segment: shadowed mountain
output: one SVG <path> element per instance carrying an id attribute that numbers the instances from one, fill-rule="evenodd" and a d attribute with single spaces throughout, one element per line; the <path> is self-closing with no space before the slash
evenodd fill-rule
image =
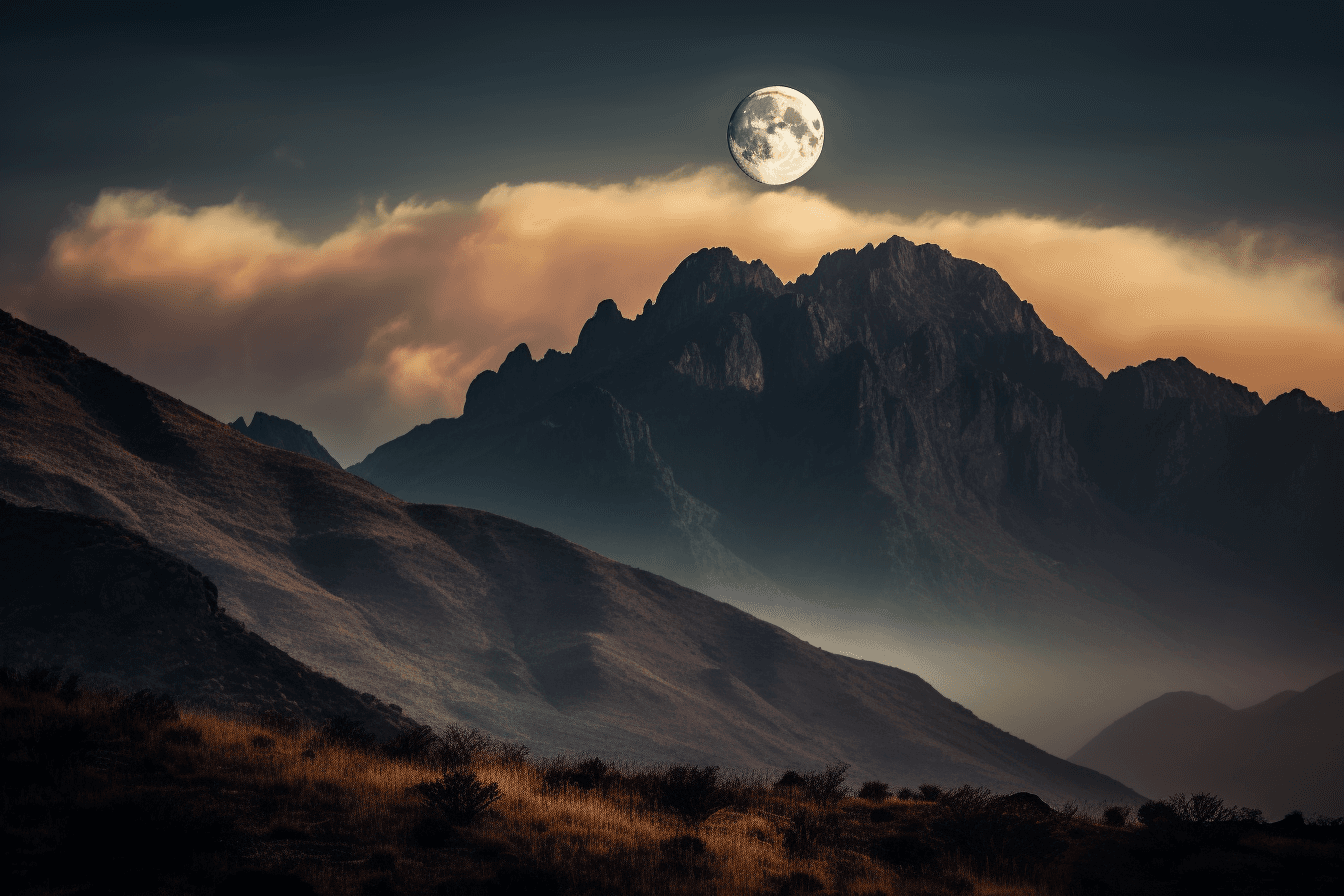
<path id="1" fill-rule="evenodd" d="M 371 695 L 361 695 L 294 660 L 220 611 L 216 586 L 199 571 L 114 522 L 76 514 L 22 507 L 0 500 L 0 565 L 5 583 L 0 595 L 0 657 L 8 666 L 54 665 L 81 672 L 85 680 L 134 692 L 143 689 L 169 694 L 187 703 L 230 712 L 257 713 L 269 711 L 317 725 L 332 717 L 346 716 L 364 723 L 368 730 L 386 739 L 412 722 Z"/>
<path id="2" fill-rule="evenodd" d="M 0 321 L 0 493 L 12 502 L 107 517 L 177 555 L 216 582 L 231 614 L 304 663 L 404 706 L 409 714 L 429 722 L 460 721 L 547 751 L 565 749 L 645 759 L 676 759 L 751 767 L 817 765 L 838 757 L 854 763 L 855 773 L 899 781 L 973 782 L 1001 789 L 1029 789 L 1051 799 L 1123 800 L 1134 794 L 1113 780 L 1056 758 L 982 721 L 909 672 L 827 653 L 741 611 L 655 575 L 611 561 L 545 531 L 479 510 L 404 503 L 357 477 L 301 455 L 264 445 L 4 314 Z"/>
<path id="3" fill-rule="evenodd" d="M 241 416 L 228 425 L 234 429 L 264 444 L 302 454 L 340 468 L 340 464 L 326 450 L 311 431 L 294 422 L 258 411 L 254 413 L 250 427 Z"/>
<path id="4" fill-rule="evenodd" d="M 1338 673 L 1300 692 L 1286 691 L 1252 707 L 1236 711 L 1208 697 L 1188 692 L 1168 693 L 1147 703 L 1111 724 L 1072 756 L 1071 760 L 1114 776 L 1156 799 L 1178 792 L 1210 791 L 1233 803 L 1263 810 L 1272 819 L 1293 810 L 1344 817 L 1344 672 Z"/>
<path id="5" fill-rule="evenodd" d="M 570 354 L 550 351 L 536 360 L 524 344 L 470 385 L 462 416 L 425 424 L 375 450 L 350 470 L 407 500 L 461 504 L 507 514 L 766 615 L 826 646 L 897 660 L 1054 748 L 1073 750 L 1090 731 L 1142 695 L 1184 680 L 1226 693 L 1297 684 L 1334 668 L 1344 641 L 1337 562 L 1342 518 L 1340 419 L 1307 399 L 1278 399 L 1265 409 L 1249 391 L 1178 361 L 1157 361 L 1102 377 L 988 267 L 894 237 L 880 246 L 830 253 L 794 284 L 781 284 L 761 262 L 744 263 L 726 249 L 704 249 L 683 261 L 637 318 L 625 319 L 611 300 L 600 304 Z"/>

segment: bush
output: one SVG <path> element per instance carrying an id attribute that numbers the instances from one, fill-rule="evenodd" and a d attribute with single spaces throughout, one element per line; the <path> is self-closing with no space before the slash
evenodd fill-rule
<path id="1" fill-rule="evenodd" d="M 123 723 L 138 723 L 153 728 L 180 720 L 180 712 L 173 698 L 166 694 L 157 694 L 147 690 L 142 690 L 134 694 L 122 696 L 115 711 L 116 718 Z"/>
<path id="2" fill-rule="evenodd" d="M 1141 824 L 1150 827 L 1178 822 L 1179 817 L 1174 809 L 1164 801 L 1154 801 L 1150 800 L 1141 805 L 1137 812 L 1137 819 Z"/>
<path id="3" fill-rule="evenodd" d="M 350 749 L 365 750 L 372 748 L 376 740 L 374 736 L 366 730 L 362 722 L 341 715 L 329 719 L 319 733 L 319 739 L 324 745 L 345 747 Z"/>
<path id="4" fill-rule="evenodd" d="M 600 789 L 614 774 L 610 766 L 602 759 L 594 757 L 576 761 L 563 757 L 557 757 L 542 764 L 542 776 L 545 786 L 552 789 L 560 789 L 571 787 L 585 791 Z M 654 784 L 655 798 L 658 787 Z"/>
<path id="5" fill-rule="evenodd" d="M 883 802 L 890 798 L 891 794 L 890 787 L 883 781 L 865 781 L 861 786 L 858 792 L 859 798 L 875 802 Z"/>
<path id="6" fill-rule="evenodd" d="M 919 796 L 917 793 L 909 788 L 901 788 L 897 794 L 897 798 L 904 801 L 910 801 L 915 799 Z"/>
<path id="7" fill-rule="evenodd" d="M 442 741 L 429 725 L 418 725 L 400 733 L 382 747 L 383 753 L 390 758 L 429 763 L 441 748 Z"/>
<path id="8" fill-rule="evenodd" d="M 661 775 L 659 801 L 664 808 L 680 817 L 690 825 L 698 825 L 719 810 L 733 804 L 732 795 L 721 785 L 718 767 L 674 766 Z"/>
<path id="9" fill-rule="evenodd" d="M 1102 817 L 1104 823 L 1110 826 L 1119 827 L 1127 826 L 1132 810 L 1131 806 L 1122 806 L 1117 805 L 1107 807 L 1103 810 Z"/>
<path id="10" fill-rule="evenodd" d="M 844 782 L 849 764 L 837 762 L 827 766 L 824 770 L 812 772 L 800 773 L 791 770 L 784 773 L 774 786 L 775 791 L 799 791 L 815 801 L 824 803 L 837 801 L 848 792 Z"/>
<path id="11" fill-rule="evenodd" d="M 453 724 L 443 727 L 442 733 L 439 737 L 439 749 L 438 756 L 441 766 L 446 769 L 458 769 L 470 764 L 478 755 L 487 752 L 492 744 L 491 738 L 480 730 Z"/>
<path id="12" fill-rule="evenodd" d="M 806 857 L 811 855 L 819 848 L 833 845 L 838 841 L 841 818 L 833 811 L 808 808 L 795 811 L 788 819 L 787 824 L 783 826 L 781 840 L 786 852 L 793 857 Z"/>
<path id="13" fill-rule="evenodd" d="M 483 783 L 475 773 L 469 771 L 445 772 L 439 780 L 416 785 L 415 790 L 426 804 L 448 824 L 454 826 L 466 826 L 501 797 L 498 783 Z"/>
<path id="14" fill-rule="evenodd" d="M 253 717 L 253 721 L 260 727 L 278 734 L 293 734 L 298 732 L 301 727 L 300 723 L 274 710 L 266 710 Z"/>
<path id="15" fill-rule="evenodd" d="M 938 801 L 943 794 L 943 788 L 938 785 L 926 783 L 919 785 L 918 790 L 919 798 L 928 801 L 934 802 Z"/>

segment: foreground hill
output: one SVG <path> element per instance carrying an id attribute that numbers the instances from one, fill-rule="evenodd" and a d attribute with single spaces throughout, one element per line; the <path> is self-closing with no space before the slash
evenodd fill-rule
<path id="1" fill-rule="evenodd" d="M 5 583 L 0 593 L 0 658 L 10 667 L 55 666 L 80 673 L 85 681 L 135 692 L 146 688 L 198 706 L 245 714 L 271 713 L 316 725 L 341 715 L 362 723 L 369 732 L 386 739 L 414 723 L 369 694 L 362 695 L 294 660 L 220 611 L 215 583 L 192 567 L 114 522 L 75 514 L 16 506 L 0 499 L 0 565 Z"/>
<path id="2" fill-rule="evenodd" d="M 404 503 L 360 478 L 295 453 L 267 447 L 6 314 L 0 320 L 0 492 L 12 502 L 110 518 L 211 576 L 228 611 L 289 654 L 361 691 L 376 693 L 426 722 L 463 721 L 544 751 L 571 750 L 647 759 L 685 759 L 749 767 L 819 765 L 838 757 L 853 764 L 855 774 L 908 783 L 932 780 L 1031 790 L 1049 799 L 1132 800 L 1137 797 L 1120 783 L 1045 753 L 975 717 L 908 672 L 827 653 L 732 607 L 657 576 L 601 557 L 550 533 L 478 510 Z"/>
<path id="3" fill-rule="evenodd" d="M 702 768 L 614 767 L 598 762 L 531 762 L 501 744 L 455 754 L 445 776 L 443 742 L 421 735 L 372 751 L 311 730 L 279 731 L 246 721 L 197 712 L 146 717 L 115 696 L 38 692 L 0 672 L 0 835 L 5 845 L 7 891 L 20 896 L 69 892 L 324 896 L 400 893 L 452 896 L 574 896 L 597 893 L 668 896 L 700 894 L 859 896 L 1052 896 L 1059 893 L 1154 894 L 1336 894 L 1344 861 L 1344 828 L 1337 825 L 1157 817 L 1151 826 L 1123 824 L 1123 810 L 1110 809 L 1111 825 L 1077 810 L 1053 811 L 1026 794 L 998 795 L 974 788 L 889 795 L 870 782 L 859 797 L 845 795 L 841 778 L 737 777 Z"/>
<path id="4" fill-rule="evenodd" d="M 1142 697 L 1184 681 L 1224 694 L 1296 686 L 1334 670 L 1344 644 L 1338 543 L 1344 538 L 1344 418 L 1297 392 L 1264 405 L 1259 397 L 1182 359 L 1154 361 L 1102 377 L 990 268 L 895 236 L 882 245 L 828 253 L 811 274 L 785 285 L 762 263 L 738 260 L 728 249 L 704 249 L 683 261 L 637 317 L 626 320 L 611 300 L 600 304 L 571 351 L 534 358 L 525 344 L 472 382 L 461 417 L 427 423 L 378 448 L 350 470 L 405 499 L 479 507 L 538 525 L 606 554 L 787 622 L 791 630 L 852 653 L 899 658 L 962 699 L 1063 752 Z"/>
<path id="5" fill-rule="evenodd" d="M 1237 804 L 1262 809 L 1270 818 L 1294 810 L 1336 817 L 1344 813 L 1344 672 L 1339 672 L 1301 692 L 1284 692 L 1247 709 L 1234 710 L 1208 697 L 1188 692 L 1168 693 L 1145 704 L 1108 726 L 1070 759 L 1120 778 L 1147 795 L 1212 791 Z"/>

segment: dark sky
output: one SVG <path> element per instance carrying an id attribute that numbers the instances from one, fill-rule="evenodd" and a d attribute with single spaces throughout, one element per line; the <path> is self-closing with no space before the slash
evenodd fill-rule
<path id="1" fill-rule="evenodd" d="M 51 229 L 107 187 L 163 188 L 188 206 L 247 196 L 306 234 L 328 233 L 378 196 L 474 199 L 495 183 L 533 180 L 614 181 L 725 161 L 723 129 L 735 102 L 757 87 L 779 82 L 806 91 L 827 117 L 827 150 L 803 183 L 853 208 L 899 212 L 1016 210 L 1207 233 L 1230 221 L 1282 230 L 1320 246 L 1336 247 L 1344 224 L 1344 3 L 1233 4 L 1062 4 L 1021 11 L 1018 4 L 783 5 L 769 21 L 718 4 L 638 16 L 492 3 L 485 13 L 460 13 L 454 4 L 10 4 L 0 28 L 4 134 L 0 144 L 0 232 L 10 277 L 41 253 Z"/>

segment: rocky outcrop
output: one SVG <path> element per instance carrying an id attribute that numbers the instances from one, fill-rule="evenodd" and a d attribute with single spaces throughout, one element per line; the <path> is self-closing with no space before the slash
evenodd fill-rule
<path id="1" fill-rule="evenodd" d="M 341 465 L 320 443 L 311 431 L 294 422 L 258 411 L 254 413 L 250 426 L 240 417 L 228 425 L 234 429 L 263 444 L 305 455 L 340 469 Z"/>

